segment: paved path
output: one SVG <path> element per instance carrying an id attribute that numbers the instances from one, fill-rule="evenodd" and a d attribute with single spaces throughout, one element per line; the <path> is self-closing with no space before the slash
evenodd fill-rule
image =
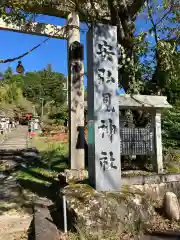
<path id="1" fill-rule="evenodd" d="M 16 167 L 18 163 L 17 162 L 16 157 L 19 157 L 17 153 L 17 149 L 26 149 L 27 145 L 26 144 L 27 130 L 27 126 L 21 126 L 9 133 L 7 137 L 2 144 L 0 143 L 0 199 L 0 240 L 15 240 L 26 239 L 27 233 L 27 229 L 28 231 L 32 218 L 32 212 L 30 212 L 31 208 L 27 209 L 23 208 L 22 207 L 24 203 L 23 195 L 20 187 L 12 176 L 9 177 L 2 173 L 3 166 L 9 166 L 10 170 Z"/>
<path id="2" fill-rule="evenodd" d="M 16 129 L 12 130 L 12 132 L 8 133 L 7 137 L 5 138 L 4 139 L 2 143 L 0 143 L 0 151 L 1 149 L 10 150 L 24 149 L 28 146 L 26 144 L 27 142 L 27 135 L 28 131 L 27 126 L 20 126 Z"/>

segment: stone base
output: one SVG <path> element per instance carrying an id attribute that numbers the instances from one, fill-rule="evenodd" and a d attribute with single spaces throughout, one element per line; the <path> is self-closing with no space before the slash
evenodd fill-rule
<path id="1" fill-rule="evenodd" d="M 84 184 L 73 184 L 65 187 L 61 192 L 66 196 L 68 213 L 69 212 L 73 213 L 71 217 L 72 222 L 74 215 L 74 221 L 78 228 L 84 232 L 85 231 L 88 235 L 87 239 L 91 239 L 92 235 L 95 239 L 96 235 L 100 239 L 109 239 L 108 237 L 103 235 L 111 234 L 117 234 L 113 239 L 118 239 L 120 234 L 125 231 L 129 229 L 135 230 L 136 226 L 135 226 L 134 222 L 141 220 L 139 224 L 145 225 L 149 218 L 149 216 L 153 215 L 153 209 L 149 203 L 148 205 L 148 200 L 141 191 L 137 191 L 140 193 L 113 193 L 110 192 L 105 194 L 98 192 L 92 188 L 88 185 Z M 146 204 L 141 204 L 146 200 Z"/>
<path id="2" fill-rule="evenodd" d="M 70 169 L 66 169 L 65 171 L 64 169 L 64 174 L 66 178 L 66 182 L 68 183 L 71 182 L 75 182 L 82 181 L 88 178 L 88 171 L 83 169 L 82 170 Z"/>
<path id="3" fill-rule="evenodd" d="M 63 183 L 69 183 L 73 182 L 73 183 L 77 182 L 82 181 L 88 178 L 88 171 L 86 170 L 81 170 L 71 169 L 67 169 L 63 171 L 65 172 L 58 175 L 58 177 L 59 181 Z"/>

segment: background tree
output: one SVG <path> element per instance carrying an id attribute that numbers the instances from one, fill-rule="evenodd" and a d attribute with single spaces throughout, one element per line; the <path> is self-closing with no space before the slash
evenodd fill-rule
<path id="1" fill-rule="evenodd" d="M 40 99 L 43 99 L 44 107 L 44 114 L 47 114 L 50 119 L 53 119 L 57 122 L 59 122 L 61 118 L 61 123 L 63 123 L 67 117 L 66 94 L 64 90 L 64 82 L 66 82 L 66 79 L 64 75 L 60 73 L 55 72 L 52 70 L 52 66 L 49 64 L 46 69 L 41 70 L 43 71 L 33 72 L 28 72 L 23 78 L 23 87 L 22 85 L 23 93 L 24 97 L 25 97 L 35 105 L 36 105 L 36 109 L 39 115 L 41 114 L 42 100 Z"/>
<path id="2" fill-rule="evenodd" d="M 2 76 L 2 80 L 0 82 L 0 100 L 1 108 L 7 108 L 9 112 L 9 110 L 17 112 L 21 115 L 21 114 L 29 112 L 32 113 L 34 112 L 34 106 L 36 107 L 36 111 L 40 117 L 41 113 L 42 105 L 42 97 L 44 100 L 44 114 L 45 119 L 52 119 L 54 123 L 59 123 L 64 124 L 64 121 L 67 121 L 68 110 L 66 100 L 66 93 L 63 88 L 66 80 L 65 76 L 63 74 L 52 71 L 52 66 L 49 64 L 46 69 L 36 72 L 27 72 L 24 76 L 20 74 L 14 74 L 11 68 L 9 66 Z"/>
<path id="3" fill-rule="evenodd" d="M 177 102 L 173 109 L 169 109 L 164 111 L 163 118 L 163 122 L 162 126 L 163 130 L 163 138 L 164 148 L 166 149 L 170 148 L 175 149 L 180 149 L 180 101 L 178 102 Z"/>

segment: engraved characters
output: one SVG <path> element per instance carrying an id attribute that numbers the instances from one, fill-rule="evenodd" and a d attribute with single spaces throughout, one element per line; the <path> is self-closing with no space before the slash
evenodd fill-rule
<path id="1" fill-rule="evenodd" d="M 109 88 L 108 84 L 111 84 L 112 88 L 113 88 L 113 92 L 112 93 L 107 90 L 107 92 L 102 93 L 102 99 L 103 107 L 102 109 L 105 113 L 110 114 L 114 114 L 115 112 L 115 107 L 113 106 L 111 101 L 115 91 L 115 85 L 113 87 L 112 84 L 115 84 L 116 84 L 116 80 L 113 76 L 113 72 L 112 71 L 114 62 L 113 61 L 114 57 L 116 54 L 116 52 L 113 46 L 109 45 L 107 41 L 105 40 L 104 40 L 99 43 L 98 44 L 96 53 L 100 58 L 102 61 L 106 61 L 110 62 L 110 63 L 112 67 L 111 67 L 107 69 L 100 67 L 97 71 L 97 78 L 98 84 L 102 85 L 106 84 L 108 90 Z M 117 132 L 118 128 L 117 127 L 113 122 L 112 118 L 108 114 L 109 118 L 101 119 L 99 124 L 98 129 L 101 135 L 102 139 L 104 139 L 106 134 L 109 137 L 110 143 L 113 144 L 113 137 Z M 102 150 L 101 153 L 101 157 L 99 158 L 100 164 L 100 165 L 103 170 L 104 171 L 112 169 L 117 169 L 115 162 L 116 161 L 114 155 L 113 151 L 111 149 L 111 145 L 110 146 L 110 150 L 106 151 Z"/>
<path id="2" fill-rule="evenodd" d="M 111 151 L 108 153 L 104 151 L 101 152 L 101 157 L 99 158 L 100 162 L 100 165 L 103 170 L 104 171 L 112 169 L 117 169 L 117 166 L 115 164 L 115 159 L 113 155 L 113 152 Z"/>
<path id="3" fill-rule="evenodd" d="M 110 138 L 110 141 L 112 144 L 113 140 L 113 136 L 116 132 L 116 127 L 113 123 L 112 119 L 108 119 L 108 121 L 102 120 L 101 121 L 102 125 L 97 128 L 100 130 L 100 131 L 102 135 L 102 138 L 104 138 L 106 132 L 108 134 Z"/>

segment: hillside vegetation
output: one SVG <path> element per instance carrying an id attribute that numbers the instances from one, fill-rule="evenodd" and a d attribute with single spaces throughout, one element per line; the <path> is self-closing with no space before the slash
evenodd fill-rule
<path id="1" fill-rule="evenodd" d="M 66 83 L 66 79 L 64 75 L 59 73 L 53 72 L 51 65 L 48 65 L 47 68 L 37 72 L 27 72 L 25 75 L 21 74 L 14 74 L 9 66 L 3 75 L 1 72 L 0 91 L 0 108 L 2 115 L 3 113 L 9 116 L 20 115 L 24 114 L 28 112 L 36 115 L 41 116 L 43 107 L 43 120 L 48 122 L 55 123 L 64 124 L 64 122 L 67 118 L 67 113 L 66 92 L 64 88 L 64 84 Z"/>

